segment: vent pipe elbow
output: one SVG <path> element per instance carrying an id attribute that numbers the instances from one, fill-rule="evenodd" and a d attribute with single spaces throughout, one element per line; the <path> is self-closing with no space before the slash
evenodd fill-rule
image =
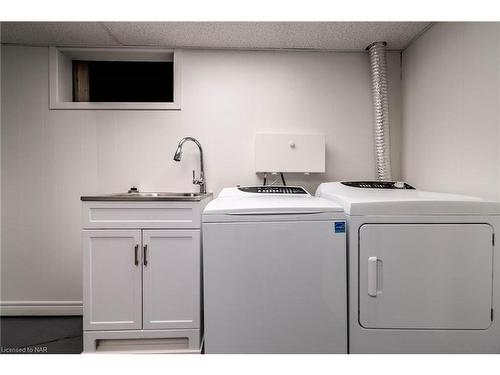
<path id="1" fill-rule="evenodd" d="M 375 157 L 377 179 L 381 181 L 392 181 L 390 153 L 389 107 L 388 102 L 387 74 L 386 51 L 386 42 L 379 41 L 371 44 L 366 48 L 369 55 L 369 59 L 372 89 L 373 112 L 374 124 L 374 135 Z"/>

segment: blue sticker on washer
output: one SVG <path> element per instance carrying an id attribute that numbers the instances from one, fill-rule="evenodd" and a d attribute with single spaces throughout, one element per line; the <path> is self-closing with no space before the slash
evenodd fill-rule
<path id="1" fill-rule="evenodd" d="M 335 222 L 334 225 L 335 233 L 345 233 L 345 222 Z"/>

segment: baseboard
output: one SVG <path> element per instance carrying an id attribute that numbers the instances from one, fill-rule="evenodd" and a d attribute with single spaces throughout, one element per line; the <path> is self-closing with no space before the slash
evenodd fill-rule
<path id="1" fill-rule="evenodd" d="M 0 301 L 0 316 L 28 316 L 71 315 L 82 315 L 83 310 L 82 305 L 82 301 Z"/>

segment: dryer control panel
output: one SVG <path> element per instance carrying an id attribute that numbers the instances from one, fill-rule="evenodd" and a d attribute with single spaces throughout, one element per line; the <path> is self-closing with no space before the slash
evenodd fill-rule
<path id="1" fill-rule="evenodd" d="M 370 189 L 411 189 L 416 190 L 413 186 L 403 182 L 383 181 L 344 181 L 346 182 L 341 182 L 342 184 L 350 187 Z"/>
<path id="2" fill-rule="evenodd" d="M 249 193 L 254 193 L 275 194 L 309 194 L 304 188 L 296 186 L 249 186 L 247 187 L 238 187 L 238 190 Z"/>

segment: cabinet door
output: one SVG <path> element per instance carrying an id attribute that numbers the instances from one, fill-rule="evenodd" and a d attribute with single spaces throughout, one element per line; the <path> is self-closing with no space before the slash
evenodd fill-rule
<path id="1" fill-rule="evenodd" d="M 200 328 L 200 230 L 143 230 L 144 255 L 143 276 L 143 329 L 194 328 Z"/>
<path id="2" fill-rule="evenodd" d="M 142 270 L 140 258 L 141 230 L 93 230 L 83 232 L 83 244 L 84 326 L 84 330 L 103 330 L 140 329 L 142 325 L 142 295 L 141 282 Z"/>
<path id="3" fill-rule="evenodd" d="M 492 226 L 485 224 L 365 224 L 360 228 L 359 267 L 359 282 L 360 324 L 366 328 L 419 329 L 486 329 L 491 325 L 493 248 L 492 241 Z"/>

